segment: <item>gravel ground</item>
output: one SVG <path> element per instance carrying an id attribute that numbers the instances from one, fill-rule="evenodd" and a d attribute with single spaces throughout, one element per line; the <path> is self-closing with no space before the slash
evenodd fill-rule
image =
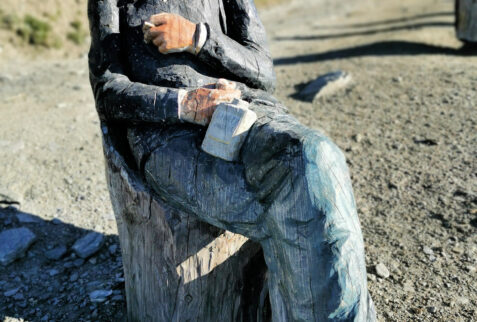
<path id="1" fill-rule="evenodd" d="M 366 245 L 369 287 L 381 321 L 477 321 L 476 265 L 477 261 L 477 69 L 477 59 L 455 39 L 453 24 L 453 2 L 448 0 L 406 0 L 398 2 L 371 0 L 348 1 L 340 0 L 307 1 L 298 0 L 261 12 L 268 31 L 278 79 L 277 95 L 304 124 L 325 131 L 346 153 L 351 171 Z M 39 57 L 33 60 L 0 53 L 0 232 L 24 226 L 36 234 L 36 240 L 27 250 L 24 257 L 7 266 L 0 266 L 0 318 L 9 321 L 117 321 L 123 318 L 125 310 L 120 252 L 115 224 L 106 187 L 99 126 L 88 82 L 86 56 L 74 59 Z M 345 89 L 311 103 L 301 101 L 296 94 L 304 85 L 320 75 L 335 70 L 344 70 L 352 75 L 354 81 Z M 72 247 L 77 240 L 93 231 L 100 233 L 101 241 L 89 257 L 81 258 Z M 51 256 L 53 250 L 62 256 Z"/>

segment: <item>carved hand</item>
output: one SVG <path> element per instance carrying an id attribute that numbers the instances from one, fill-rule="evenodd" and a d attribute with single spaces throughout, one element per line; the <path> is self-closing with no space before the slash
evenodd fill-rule
<path id="1" fill-rule="evenodd" d="M 166 54 L 187 51 L 191 53 L 195 53 L 194 36 L 196 29 L 196 24 L 191 22 L 179 15 L 167 13 L 160 13 L 150 17 L 150 23 L 154 25 L 154 27 L 148 27 L 146 24 L 143 28 L 145 42 L 152 42 L 162 54 Z"/>
<path id="2" fill-rule="evenodd" d="M 201 125 L 205 125 L 209 124 L 217 105 L 221 103 L 227 103 L 231 102 L 235 99 L 240 99 L 241 95 L 241 91 L 235 88 L 235 84 L 231 82 L 221 79 L 215 84 L 215 88 L 200 88 L 187 92 L 187 93 L 181 103 L 180 118 L 185 121 Z"/>

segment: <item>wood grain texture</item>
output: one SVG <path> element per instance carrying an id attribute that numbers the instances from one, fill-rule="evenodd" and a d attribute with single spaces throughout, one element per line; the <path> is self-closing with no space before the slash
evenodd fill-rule
<path id="1" fill-rule="evenodd" d="M 474 0 L 457 0 L 456 11 L 456 29 L 458 38 L 464 41 L 473 42 L 477 42 L 477 2 Z"/>
<path id="2" fill-rule="evenodd" d="M 204 223 L 189 215 L 168 206 L 166 201 L 158 199 L 142 182 L 141 178 L 133 171 L 129 169 L 120 153 L 115 149 L 106 127 L 103 127 L 103 140 L 106 163 L 106 172 L 111 199 L 116 217 L 122 250 L 126 289 L 128 321 L 269 321 L 271 312 L 267 306 L 265 283 L 266 268 L 260 247 L 243 236 L 224 231 Z"/>

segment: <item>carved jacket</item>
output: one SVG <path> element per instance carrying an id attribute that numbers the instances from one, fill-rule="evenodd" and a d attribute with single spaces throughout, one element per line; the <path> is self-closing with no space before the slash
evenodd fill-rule
<path id="1" fill-rule="evenodd" d="M 208 84 L 216 82 L 217 78 L 225 78 L 242 83 L 251 88 L 273 91 L 275 81 L 272 61 L 267 47 L 265 31 L 252 0 L 89 0 L 88 7 L 91 35 L 91 46 L 89 54 L 90 79 L 95 97 L 97 109 L 101 119 L 105 121 L 121 121 L 131 123 L 154 122 L 175 122 L 178 117 L 178 89 L 196 88 Z M 188 53 L 160 54 L 156 47 L 143 41 L 142 25 L 151 15 L 166 12 L 178 14 L 195 23 L 204 23 L 208 30 L 208 39 L 197 56 Z"/>

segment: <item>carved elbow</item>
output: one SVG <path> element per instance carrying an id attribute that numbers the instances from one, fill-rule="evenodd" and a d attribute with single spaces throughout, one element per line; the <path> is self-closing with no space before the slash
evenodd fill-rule
<path id="1" fill-rule="evenodd" d="M 276 80 L 275 73 L 273 67 L 272 63 L 264 73 L 260 75 L 259 79 L 260 83 L 260 89 L 264 90 L 270 93 L 274 93 L 276 86 Z"/>

